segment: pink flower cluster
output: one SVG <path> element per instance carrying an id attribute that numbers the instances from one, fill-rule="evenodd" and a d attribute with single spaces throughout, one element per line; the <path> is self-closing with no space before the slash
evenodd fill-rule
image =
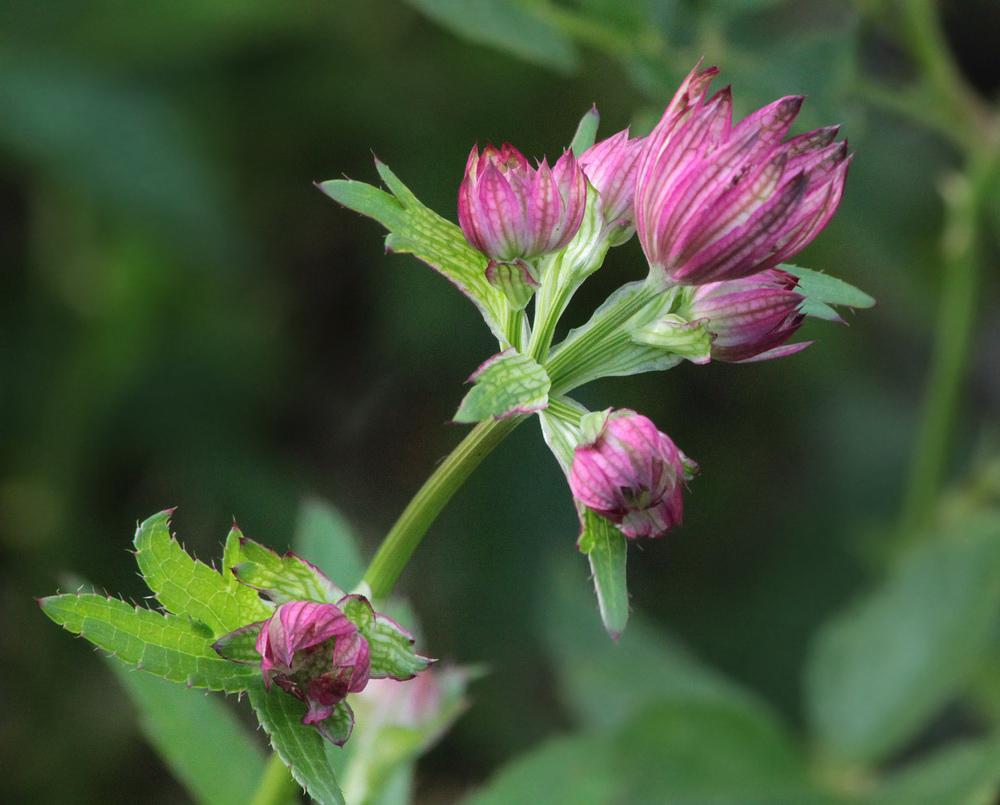
<path id="1" fill-rule="evenodd" d="M 635 230 L 650 267 L 650 279 L 663 287 L 712 285 L 704 293 L 696 292 L 692 313 L 708 320 L 707 327 L 715 336 L 711 357 L 725 361 L 760 360 L 794 352 L 802 346 L 777 351 L 801 325 L 794 277 L 774 270 L 806 246 L 827 223 L 839 205 L 850 160 L 845 142 L 836 141 L 837 127 L 824 128 L 784 140 L 804 100 L 797 96 L 784 97 L 732 125 L 732 95 L 727 87 L 706 98 L 717 69 L 697 67 L 688 75 L 648 138 L 630 138 L 627 129 L 593 145 L 576 160 L 568 150 L 550 171 L 544 160 L 535 171 L 512 145 L 472 150 L 459 193 L 459 222 L 468 242 L 491 260 L 491 271 L 497 263 L 520 263 L 565 248 L 577 232 L 583 217 L 588 181 L 598 192 L 608 232 Z"/>

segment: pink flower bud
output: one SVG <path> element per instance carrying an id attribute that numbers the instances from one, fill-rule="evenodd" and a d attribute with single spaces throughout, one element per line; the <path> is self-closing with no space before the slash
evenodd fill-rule
<path id="1" fill-rule="evenodd" d="M 586 182 L 579 164 L 571 151 L 566 151 L 551 170 L 544 158 L 535 170 L 520 152 L 508 143 L 499 150 L 488 144 L 481 155 L 475 146 L 470 154 L 464 178 L 459 188 L 458 209 L 459 223 L 468 242 L 493 261 L 508 262 L 539 256 L 562 249 L 573 239 L 582 221 L 586 200 Z"/>
<path id="2" fill-rule="evenodd" d="M 629 139 L 629 131 L 626 129 L 594 145 L 582 154 L 579 161 L 584 173 L 601 197 L 604 218 L 607 224 L 613 225 L 619 222 L 634 227 L 634 193 L 639 156 L 642 149 L 643 140 L 639 138 Z"/>
<path id="3" fill-rule="evenodd" d="M 727 362 L 752 362 L 789 355 L 808 346 L 808 342 L 782 346 L 801 326 L 805 316 L 798 310 L 805 297 L 795 291 L 797 280 L 790 274 L 777 268 L 741 279 L 706 284 L 694 289 L 685 317 L 693 321 L 708 319 L 707 328 L 715 336 L 711 346 L 711 358 Z"/>
<path id="4" fill-rule="evenodd" d="M 280 605 L 262 627 L 256 639 L 256 651 L 262 655 L 261 666 L 266 688 L 274 683 L 308 705 L 308 711 L 301 723 L 314 725 L 323 732 L 321 722 L 332 715 L 336 706 L 350 693 L 364 689 L 370 677 L 370 653 L 368 643 L 351 620 L 334 604 L 305 601 L 293 601 Z"/>
<path id="5" fill-rule="evenodd" d="M 596 440 L 576 447 L 570 472 L 569 483 L 575 498 L 589 509 L 613 521 L 627 537 L 653 537 L 662 535 L 682 520 L 682 487 L 685 475 L 685 458 L 668 436 L 658 431 L 651 420 L 627 408 L 611 413 Z"/>
<path id="6" fill-rule="evenodd" d="M 802 104 L 802 97 L 785 97 L 750 115 L 734 127 L 731 122 L 732 100 L 728 86 L 705 101 L 708 85 L 717 70 L 695 68 L 682 85 L 659 123 L 645 141 L 639 163 L 635 196 L 636 224 L 640 242 L 653 271 L 666 283 L 692 285 L 741 278 L 775 267 L 805 247 L 830 219 L 839 204 L 850 159 L 845 142 L 835 142 L 837 127 L 817 130 L 782 142 Z"/>

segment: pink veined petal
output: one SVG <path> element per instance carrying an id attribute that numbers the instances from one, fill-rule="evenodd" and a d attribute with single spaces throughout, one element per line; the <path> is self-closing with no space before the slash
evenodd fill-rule
<path id="1" fill-rule="evenodd" d="M 714 280 L 734 279 L 773 267 L 778 261 L 771 257 L 772 243 L 780 237 L 796 207 L 800 204 L 807 185 L 807 179 L 800 174 L 785 182 L 766 203 L 757 208 L 744 225 L 738 227 L 697 253 L 674 272 L 675 280 L 683 284 L 698 284 Z"/>
<path id="2" fill-rule="evenodd" d="M 551 240 L 551 250 L 563 248 L 570 242 L 580 228 L 585 210 L 587 189 L 585 176 L 579 162 L 571 150 L 567 150 L 557 161 L 553 169 L 553 176 L 557 186 L 561 205 L 561 219 Z"/>
<path id="3" fill-rule="evenodd" d="M 847 157 L 843 162 L 832 179 L 821 193 L 807 199 L 803 206 L 809 217 L 796 221 L 794 229 L 790 236 L 776 243 L 773 258 L 775 265 L 784 262 L 803 249 L 826 225 L 837 210 L 843 193 L 845 180 L 851 157 Z"/>
<path id="4" fill-rule="evenodd" d="M 519 236 L 523 223 L 520 201 L 501 171 L 493 164 L 487 164 L 477 188 L 477 213 L 489 249 L 486 253 L 501 259 L 509 259 L 517 256 L 518 252 Z"/>
<path id="5" fill-rule="evenodd" d="M 748 159 L 759 159 L 780 143 L 787 133 L 798 114 L 804 100 L 804 96 L 787 96 L 771 103 L 744 118 L 733 129 L 732 138 L 737 139 L 750 138 L 755 142 L 748 155 Z"/>
<path id="6" fill-rule="evenodd" d="M 530 194 L 524 202 L 525 224 L 524 252 L 530 254 L 544 253 L 551 250 L 553 241 L 559 240 L 554 231 L 558 224 L 562 213 L 562 201 L 554 176 L 544 158 L 535 173 L 530 189 Z"/>
<path id="7" fill-rule="evenodd" d="M 751 363 L 783 357 L 799 352 L 815 342 L 799 342 L 780 346 L 745 359 L 730 361 L 733 363 Z"/>

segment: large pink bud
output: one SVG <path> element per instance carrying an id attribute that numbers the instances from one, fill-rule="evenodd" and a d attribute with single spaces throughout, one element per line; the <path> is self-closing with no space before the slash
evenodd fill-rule
<path id="1" fill-rule="evenodd" d="M 629 132 L 627 128 L 590 147 L 580 157 L 580 164 L 589 181 L 598 192 L 601 199 L 604 219 L 610 225 L 621 223 L 634 228 L 634 198 L 638 161 L 644 141 L 640 138 L 629 138 Z"/>
<path id="2" fill-rule="evenodd" d="M 745 277 L 778 266 L 807 245 L 831 218 L 840 202 L 849 161 L 846 142 L 835 142 L 837 127 L 821 129 L 783 141 L 800 108 L 802 97 L 784 97 L 748 116 L 734 127 L 731 122 L 732 100 L 728 86 L 706 100 L 708 85 L 718 70 L 696 68 L 684 82 L 660 122 L 645 141 L 637 174 L 635 200 L 637 233 L 653 273 L 664 283 L 693 285 Z"/>
<path id="3" fill-rule="evenodd" d="M 536 257 L 562 249 L 571 241 L 580 227 L 586 202 L 586 183 L 584 175 L 572 152 L 567 150 L 551 169 L 544 158 L 535 170 L 519 151 L 508 143 L 499 150 L 489 144 L 480 156 L 477 146 L 472 149 L 459 191 L 458 204 L 459 223 L 468 242 L 493 261 L 503 263 Z"/>
<path id="4" fill-rule="evenodd" d="M 658 430 L 651 420 L 627 408 L 611 413 L 596 440 L 576 447 L 568 481 L 575 498 L 582 504 L 618 525 L 623 534 L 629 537 L 653 537 L 662 535 L 682 520 L 682 490 L 685 474 L 685 458 L 669 437 Z"/>

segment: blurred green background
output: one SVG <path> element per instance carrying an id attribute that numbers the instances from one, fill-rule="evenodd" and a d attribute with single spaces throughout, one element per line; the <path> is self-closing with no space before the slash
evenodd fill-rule
<path id="1" fill-rule="evenodd" d="M 278 0 L 5 0 L 0 6 L 0 552 L 0 668 L 0 757 L 5 758 L 3 797 L 12 802 L 183 802 L 186 796 L 140 739 L 132 707 L 97 655 L 44 618 L 31 598 L 88 582 L 138 602 L 146 593 L 127 550 L 136 520 L 175 505 L 174 529 L 198 556 L 214 559 L 234 516 L 247 536 L 285 550 L 303 499 L 328 499 L 352 521 L 370 554 L 414 491 L 466 430 L 448 423 L 464 392 L 462 382 L 496 347 L 471 304 L 413 257 L 384 254 L 381 227 L 331 203 L 311 183 L 344 176 L 375 183 L 374 152 L 429 206 L 454 221 L 457 188 L 471 145 L 510 141 L 529 156 L 554 158 L 567 146 L 580 116 L 596 102 L 605 136 L 630 124 L 644 134 L 698 58 L 719 66 L 742 115 L 783 94 L 808 94 L 796 132 L 840 122 L 855 155 L 840 213 L 796 262 L 839 276 L 879 298 L 880 307 L 848 316 L 848 327 L 810 322 L 802 333 L 817 344 L 789 359 L 748 366 L 713 365 L 601 382 L 578 395 L 590 407 L 631 407 L 648 415 L 703 467 L 685 501 L 685 527 L 629 553 L 633 606 L 666 626 L 706 661 L 772 703 L 794 728 L 803 724 L 802 668 L 816 628 L 883 572 L 906 482 L 941 289 L 942 188 L 962 157 L 938 131 L 874 101 L 869 86 L 906 87 L 916 70 L 894 33 L 891 2 L 672 0 L 529 2 Z M 487 663 L 491 674 L 473 685 L 471 710 L 421 767 L 419 795 L 427 802 L 450 802 L 531 744 L 572 725 L 547 654 L 540 610 L 558 566 L 585 588 L 589 569 L 574 545 L 577 526 L 569 492 L 534 423 L 505 443 L 448 506 L 400 583 L 422 620 L 426 652 L 462 663 Z M 974 345 L 949 479 L 987 465 L 994 450 L 1000 359 L 996 241 L 985 240 Z M 998 6 L 972 0 L 944 5 L 943 28 L 971 86 L 987 100 L 1000 86 Z M 579 323 L 615 287 L 646 272 L 637 242 L 618 249 L 582 291 L 569 317 Z M 914 741 L 917 747 L 987 730 L 983 711 L 955 704 L 936 716 Z M 599 624 L 595 605 L 576 615 Z"/>

